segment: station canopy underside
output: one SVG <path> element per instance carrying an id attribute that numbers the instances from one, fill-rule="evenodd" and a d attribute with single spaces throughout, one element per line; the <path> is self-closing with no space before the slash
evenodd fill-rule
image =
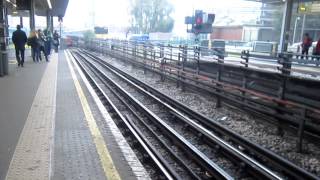
<path id="1" fill-rule="evenodd" d="M 50 11 L 50 15 L 55 16 L 64 16 L 69 0 L 49 0 L 51 3 L 52 8 L 50 10 L 49 8 L 48 1 L 46 0 L 34 0 L 35 8 L 35 14 L 39 16 L 46 16 L 49 9 Z M 10 2 L 6 1 L 8 6 L 8 14 L 16 16 L 29 16 L 29 11 L 27 10 L 16 10 L 15 4 L 16 6 L 16 0 L 10 0 Z M 12 13 L 14 12 L 19 12 L 17 13 Z"/>

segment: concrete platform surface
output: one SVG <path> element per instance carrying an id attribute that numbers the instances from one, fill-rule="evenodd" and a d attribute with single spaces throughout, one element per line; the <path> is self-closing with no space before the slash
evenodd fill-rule
<path id="1" fill-rule="evenodd" d="M 10 75 L 0 79 L 0 124 L 0 180 L 36 180 L 55 179 L 53 180 L 86 179 L 102 180 L 107 179 L 149 179 L 148 174 L 120 132 L 79 68 L 68 52 L 61 51 L 51 55 L 50 63 L 34 63 L 27 60 L 25 68 L 17 68 L 15 62 L 11 60 Z"/>
<path id="2" fill-rule="evenodd" d="M 9 75 L 4 77 L 0 77 L 0 180 L 4 179 L 12 156 L 19 138 L 21 132 L 23 128 L 32 104 L 36 93 L 43 75 L 47 67 L 47 63 L 43 62 L 35 64 L 32 62 L 30 58 L 27 58 L 24 68 L 18 68 L 15 59 L 10 58 L 9 71 Z"/>

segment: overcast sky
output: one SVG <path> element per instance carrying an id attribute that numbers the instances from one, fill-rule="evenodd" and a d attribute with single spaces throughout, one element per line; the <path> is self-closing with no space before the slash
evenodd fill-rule
<path id="1" fill-rule="evenodd" d="M 69 0 L 69 4 L 67 10 L 64 20 L 64 25 L 68 28 L 75 29 L 81 29 L 91 27 L 93 23 L 93 18 L 95 26 L 129 26 L 129 18 L 130 0 L 93 0 L 89 1 L 85 0 Z M 242 20 L 255 19 L 259 13 L 261 3 L 250 2 L 242 0 L 168 0 L 174 5 L 175 9 L 173 16 L 175 20 L 175 25 L 174 32 L 178 33 L 184 31 L 185 31 L 184 21 L 184 17 L 192 14 L 195 9 L 202 9 L 206 11 L 215 13 L 218 21 L 219 17 L 230 16 L 237 21 L 241 22 Z M 225 22 L 215 22 L 222 24 Z"/>

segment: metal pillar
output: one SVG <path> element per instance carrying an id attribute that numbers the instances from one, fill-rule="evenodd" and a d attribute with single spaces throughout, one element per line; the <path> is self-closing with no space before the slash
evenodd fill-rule
<path id="1" fill-rule="evenodd" d="M 30 11 L 30 16 L 29 14 L 30 18 L 29 18 L 30 20 L 30 30 L 35 30 L 35 1 L 33 0 L 29 0 L 31 1 L 30 4 L 31 4 Z"/>
<path id="2" fill-rule="evenodd" d="M 6 39 L 5 32 L 5 23 L 6 19 L 5 15 L 6 17 L 5 10 L 5 2 L 4 4 L 3 0 L 0 0 L 0 11 L 1 9 L 0 18 L 0 47 L 1 51 L 5 51 L 6 49 L 6 43 L 5 45 L 6 40 L 5 37 Z"/>
<path id="3" fill-rule="evenodd" d="M 50 19 L 50 31 L 52 35 L 54 30 L 54 25 L 53 16 L 51 16 Z"/>
<path id="4" fill-rule="evenodd" d="M 61 38 L 62 36 L 62 21 L 59 21 L 59 28 L 60 34 L 59 34 Z"/>
<path id="5" fill-rule="evenodd" d="M 7 75 L 8 73 L 8 60 L 6 48 L 6 36 L 7 28 L 6 24 L 7 20 L 7 11 L 6 6 L 3 0 L 0 0 L 0 48 L 1 52 L 0 59 L 0 76 Z"/>
<path id="6" fill-rule="evenodd" d="M 295 38 L 296 40 L 295 36 L 296 38 L 297 24 L 300 19 L 300 17 L 296 17 L 294 28 L 293 36 L 292 43 L 293 45 L 295 42 Z"/>
<path id="7" fill-rule="evenodd" d="M 293 4 L 293 0 L 287 0 L 284 5 L 283 18 L 280 40 L 280 52 L 284 52 L 287 51 L 289 40 L 290 30 L 290 26 L 292 14 Z"/>
<path id="8" fill-rule="evenodd" d="M 6 44 L 8 47 L 9 43 L 9 30 L 8 15 L 8 7 L 5 7 L 5 14 L 4 12 L 5 16 L 5 36 L 7 37 L 6 40 Z"/>
<path id="9" fill-rule="evenodd" d="M 23 18 L 24 17 L 20 16 L 20 25 L 22 29 L 23 27 Z"/>
<path id="10" fill-rule="evenodd" d="M 50 24 L 51 26 L 50 22 L 52 21 L 50 19 L 51 15 L 50 17 L 50 12 L 51 11 L 47 10 L 46 17 L 46 29 L 49 30 L 50 30 Z"/>
<path id="11" fill-rule="evenodd" d="M 303 40 L 304 32 L 305 28 L 306 14 L 303 15 L 302 26 L 301 31 L 300 42 L 304 41 Z"/>

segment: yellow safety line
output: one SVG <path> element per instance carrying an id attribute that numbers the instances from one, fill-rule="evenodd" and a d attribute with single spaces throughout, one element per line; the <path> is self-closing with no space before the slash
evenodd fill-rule
<path id="1" fill-rule="evenodd" d="M 15 60 L 9 60 L 9 64 L 17 64 L 17 61 Z"/>
<path id="2" fill-rule="evenodd" d="M 90 107 L 86 98 L 79 82 L 77 78 L 74 70 L 70 62 L 68 55 L 65 50 L 65 54 L 71 74 L 82 106 L 89 128 L 100 159 L 103 169 L 108 180 L 121 180 L 121 179 L 117 171 L 110 154 L 108 150 L 104 140 L 93 116 Z"/>

